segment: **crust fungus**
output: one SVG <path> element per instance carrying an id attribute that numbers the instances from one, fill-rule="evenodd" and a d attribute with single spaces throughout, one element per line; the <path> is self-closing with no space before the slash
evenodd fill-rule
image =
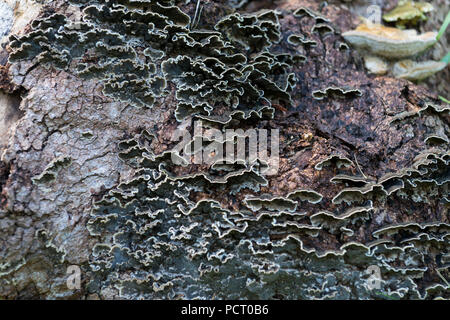
<path id="1" fill-rule="evenodd" d="M 263 208 L 270 211 L 289 211 L 291 212 L 295 210 L 298 204 L 294 201 L 280 197 L 270 198 L 259 198 L 245 198 L 244 203 L 253 211 L 258 211 Z"/>
<path id="2" fill-rule="evenodd" d="M 329 34 L 333 34 L 334 33 L 334 29 L 329 25 L 325 23 L 316 23 L 311 30 L 311 33 L 318 33 L 323 37 Z"/>
<path id="3" fill-rule="evenodd" d="M 313 226 L 319 226 L 323 227 L 328 230 L 334 234 L 339 234 L 341 233 L 353 235 L 354 231 L 351 229 L 351 225 L 355 225 L 359 221 L 368 220 L 370 212 L 374 209 L 371 202 L 367 206 L 357 207 L 353 207 L 349 209 L 342 214 L 338 215 L 332 214 L 334 213 L 324 211 L 316 213 L 310 216 L 310 219 Z"/>
<path id="4" fill-rule="evenodd" d="M 330 182 L 337 183 L 344 183 L 351 186 L 358 187 L 362 187 L 372 181 L 367 178 L 362 176 L 352 176 L 344 174 L 339 174 L 330 179 Z"/>
<path id="5" fill-rule="evenodd" d="M 357 89 L 347 88 L 343 88 L 332 86 L 322 90 L 316 90 L 312 92 L 312 95 L 314 99 L 318 100 L 322 100 L 328 97 L 347 98 L 358 97 L 362 96 L 362 92 L 361 91 Z"/>
<path id="6" fill-rule="evenodd" d="M 161 143 L 165 134 L 182 121 L 186 131 L 191 120 L 201 119 L 219 131 L 245 125 L 270 126 L 277 121 L 274 106 L 281 101 L 291 105 L 291 92 L 300 85 L 310 86 L 293 66 L 306 58 L 285 53 L 279 42 L 288 35 L 282 33 L 279 13 L 271 11 L 249 14 L 234 13 L 197 30 L 175 0 L 70 0 L 82 9 L 82 18 L 76 30 L 65 15 L 57 13 L 35 20 L 29 33 L 11 38 L 11 62 L 30 61 L 61 69 L 88 80 L 98 80 L 106 94 L 120 106 L 149 107 L 163 105 L 164 116 L 168 114 L 165 103 L 174 105 L 175 118 L 138 133 L 137 125 L 121 138 L 107 140 L 113 147 L 107 152 L 117 152 L 118 172 L 113 184 L 93 199 L 94 205 L 86 225 L 94 244 L 87 265 L 89 276 L 88 290 L 118 298 L 139 299 L 207 299 L 274 299 L 374 298 L 374 292 L 367 287 L 367 267 L 377 265 L 385 278 L 379 292 L 402 298 L 436 297 L 446 295 L 434 277 L 423 281 L 423 272 L 434 271 L 434 261 L 441 268 L 449 265 L 448 255 L 437 257 L 448 248 L 449 229 L 441 215 L 440 206 L 448 206 L 449 156 L 439 144 L 412 160 L 403 168 L 395 160 L 395 172 L 383 174 L 394 166 L 380 161 L 386 168 L 372 169 L 382 177 L 369 178 L 354 175 L 358 166 L 347 157 L 352 145 L 335 138 L 332 143 L 311 158 L 317 171 L 300 177 L 301 186 L 291 188 L 286 195 L 268 194 L 277 182 L 263 175 L 264 160 L 194 165 L 190 161 L 203 147 L 216 142 L 216 138 L 201 132 L 188 139 L 186 157 L 169 143 Z M 407 35 L 408 41 L 396 38 L 398 33 L 375 28 L 369 38 L 356 35 L 347 36 L 363 46 L 368 42 L 389 47 L 398 54 L 410 54 L 427 40 L 403 30 L 400 37 Z M 313 91 L 314 104 L 325 105 L 337 96 L 341 106 L 364 93 L 358 89 L 332 86 Z M 72 163 L 71 157 L 61 157 L 52 162 L 33 180 L 40 192 Z M 327 41 L 336 37 L 326 18 L 306 8 L 300 8 L 293 15 L 314 19 L 314 31 L 327 35 Z M 400 120 L 428 113 L 447 115 L 448 107 L 427 102 L 421 110 L 396 118 Z M 77 141 L 90 143 L 98 137 L 98 132 L 84 127 L 78 130 Z M 291 33 L 288 41 L 295 45 L 313 45 L 312 40 Z M 0 276 L 23 266 L 22 262 L 0 265 Z M 36 235 L 52 250 L 61 253 L 43 230 Z M 402 219 L 428 220 L 400 224 Z M 121 123 L 113 128 L 123 134 L 124 130 Z M 138 123 L 140 129 L 153 122 Z M 246 1 L 232 1 L 238 7 Z M 427 144 L 435 141 L 429 133 Z M 346 47 L 336 42 L 332 48 Z M 316 45 L 322 37 L 314 35 Z M 407 208 L 402 213 L 399 203 Z M 173 160 L 183 160 L 179 166 Z"/>
<path id="7" fill-rule="evenodd" d="M 298 45 L 302 45 L 308 47 L 310 46 L 311 47 L 317 46 L 317 42 L 313 40 L 305 38 L 304 36 L 300 35 L 292 34 L 294 35 L 290 35 L 287 40 L 290 44 L 298 46 Z"/>
<path id="8" fill-rule="evenodd" d="M 57 179 L 56 178 L 58 172 L 62 169 L 71 165 L 72 159 L 69 157 L 60 157 L 50 162 L 42 172 L 42 173 L 36 176 L 32 179 L 34 183 L 39 184 L 48 183 L 52 182 Z"/>
<path id="9" fill-rule="evenodd" d="M 293 200 L 307 201 L 313 204 L 316 204 L 322 201 L 323 197 L 321 194 L 313 190 L 306 190 L 300 189 L 302 190 L 297 190 L 292 192 L 287 195 L 287 198 Z"/>
<path id="10" fill-rule="evenodd" d="M 333 154 L 317 163 L 314 168 L 317 170 L 322 170 L 323 168 L 332 164 L 336 164 L 337 168 L 341 168 L 343 167 L 348 168 L 354 165 L 352 161 L 346 157 L 342 155 L 337 154 Z"/>
<path id="11" fill-rule="evenodd" d="M 398 261 L 415 261 L 417 253 L 410 250 L 410 242 L 422 239 L 412 237 L 397 249 L 390 247 L 397 232 L 394 226 L 374 232 L 374 238 L 381 238 L 366 244 L 350 241 L 338 246 L 334 250 L 312 247 L 308 244 L 325 233 L 340 237 L 354 237 L 362 223 L 370 220 L 375 209 L 372 201 L 367 201 L 367 196 L 377 188 L 385 196 L 392 195 L 391 188 L 399 178 L 412 178 L 411 174 L 391 174 L 379 178 L 375 189 L 373 181 L 367 183 L 371 186 L 355 190 L 366 203 L 359 206 L 349 207 L 341 212 L 332 213 L 323 211 L 310 215 L 296 211 L 303 206 L 296 201 L 308 201 L 310 205 L 320 205 L 323 196 L 312 190 L 299 189 L 285 196 L 246 196 L 242 202 L 243 208 L 238 211 L 229 210 L 216 200 L 212 200 L 214 192 L 221 190 L 220 185 L 233 183 L 233 177 L 245 177 L 242 173 L 243 167 L 215 165 L 213 170 L 226 170 L 228 177 L 218 179 L 201 175 L 175 175 L 170 173 L 167 154 L 148 158 L 145 154 L 152 154 L 141 141 L 143 137 L 152 138 L 144 132 L 142 136 L 132 139 L 124 140 L 120 145 L 122 157 L 129 163 L 137 165 L 136 177 L 122 183 L 97 202 L 88 225 L 91 233 L 104 239 L 105 243 L 97 245 L 92 256 L 91 267 L 95 275 L 89 286 L 104 286 L 110 282 L 121 286 L 120 296 L 125 298 L 152 297 L 173 297 L 185 292 L 183 288 L 188 284 L 196 290 L 188 293 L 188 298 L 205 297 L 211 289 L 222 297 L 234 296 L 233 286 L 243 284 L 245 289 L 239 295 L 272 295 L 272 285 L 260 286 L 257 280 L 249 281 L 255 274 L 266 282 L 271 278 L 281 282 L 286 276 L 290 280 L 308 276 L 293 266 L 306 258 L 309 273 L 313 272 L 315 277 L 335 278 L 334 268 L 348 264 L 366 266 L 381 260 L 390 274 L 389 283 L 394 286 L 407 273 L 415 275 L 427 269 L 418 262 L 412 267 L 397 267 Z M 440 224 L 428 224 L 419 228 L 412 226 L 407 228 L 434 237 L 448 234 L 447 226 Z M 321 162 L 321 168 L 332 163 L 350 165 L 351 161 L 342 156 L 333 155 Z M 293 294 L 292 289 L 284 292 L 287 297 L 301 296 L 307 298 L 318 295 L 310 288 Z M 417 159 L 418 165 L 425 174 L 424 164 L 434 165 L 435 156 L 429 154 Z M 212 197 L 193 202 L 191 195 L 197 191 Z M 209 276 L 213 274 L 222 286 L 229 289 L 218 291 Z M 420 297 L 412 284 L 404 287 L 410 295 Z M 346 292 L 343 288 L 330 286 L 335 294 Z M 230 275 L 244 273 L 242 279 Z M 112 237 L 102 237 L 106 230 Z M 241 179 L 240 184 L 245 185 L 247 179 Z M 163 270 L 170 267 L 170 274 Z M 353 179 L 341 177 L 345 181 Z"/>
<path id="12" fill-rule="evenodd" d="M 293 14 L 296 17 L 301 18 L 305 16 L 315 19 L 316 24 L 317 23 L 328 23 L 331 21 L 320 14 L 306 7 L 301 7 L 297 9 L 296 9 Z"/>

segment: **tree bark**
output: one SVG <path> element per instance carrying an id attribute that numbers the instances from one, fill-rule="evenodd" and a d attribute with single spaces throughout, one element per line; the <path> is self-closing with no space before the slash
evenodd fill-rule
<path id="1" fill-rule="evenodd" d="M 123 6 L 114 14 L 103 0 L 95 1 L 99 14 L 83 0 L 43 3 L 30 23 L 0 49 L 0 104 L 3 114 L 0 173 L 1 206 L 0 215 L 0 299 L 71 299 L 200 298 L 235 299 L 420 299 L 449 298 L 449 234 L 448 162 L 449 108 L 436 95 L 449 86 L 445 77 L 437 89 L 386 76 L 372 76 L 365 71 L 361 55 L 346 42 L 341 34 L 359 24 L 358 16 L 338 0 L 323 6 L 322 1 L 251 1 L 241 8 L 234 8 L 235 1 L 193 1 L 110 1 Z M 229 129 L 279 130 L 279 167 L 276 175 L 264 175 L 258 162 L 215 167 L 210 164 L 175 165 L 169 154 L 179 143 L 172 136 L 181 128 L 193 137 L 196 120 L 222 132 Z M 80 267 L 81 285 L 75 289 L 68 284 L 70 266 Z M 277 9 L 273 15 L 261 13 L 261 9 Z M 237 20 L 219 24 L 231 14 Z M 301 7 L 307 8 L 302 15 L 293 13 Z M 298 34 L 303 41 L 287 41 Z M 393 1 L 382 2 L 383 9 Z"/>

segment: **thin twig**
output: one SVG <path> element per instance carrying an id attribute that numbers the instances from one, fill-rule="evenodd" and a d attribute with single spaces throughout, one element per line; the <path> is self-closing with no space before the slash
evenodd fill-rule
<path id="1" fill-rule="evenodd" d="M 200 6 L 200 8 L 196 24 L 195 23 L 195 28 L 197 28 L 200 22 L 201 17 L 203 10 L 204 7 L 202 6 Z"/>
<path id="2" fill-rule="evenodd" d="M 195 22 L 197 18 L 200 6 L 200 0 L 197 0 L 196 8 L 195 13 L 190 25 L 190 30 L 192 30 L 195 26 L 196 25 Z"/>
<path id="3" fill-rule="evenodd" d="M 356 154 L 354 154 L 355 163 L 356 163 L 358 169 L 365 179 L 369 179 L 367 177 L 361 169 L 361 167 L 360 167 L 356 157 Z"/>
<path id="4" fill-rule="evenodd" d="M 435 270 L 440 278 L 444 281 L 448 288 L 450 288 L 450 284 L 449 283 L 442 275 L 438 269 L 435 269 Z"/>

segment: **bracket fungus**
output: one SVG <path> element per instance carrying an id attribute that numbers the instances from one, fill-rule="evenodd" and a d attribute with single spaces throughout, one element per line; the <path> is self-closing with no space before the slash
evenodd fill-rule
<path id="1" fill-rule="evenodd" d="M 447 63 L 440 61 L 425 61 L 417 62 L 410 60 L 402 60 L 394 64 L 393 69 L 393 73 L 395 77 L 409 80 L 413 81 L 417 81 L 422 80 L 446 68 Z"/>
<path id="2" fill-rule="evenodd" d="M 396 22 L 396 26 L 403 27 L 407 24 L 417 24 L 418 21 L 422 21 L 427 19 L 425 14 L 434 10 L 434 8 L 432 4 L 425 2 L 417 2 L 410 0 L 402 0 L 398 2 L 397 7 L 383 15 L 383 19 L 387 22 Z"/>
<path id="3" fill-rule="evenodd" d="M 389 64 L 383 59 L 382 58 L 370 55 L 366 55 L 365 57 L 364 55 L 364 60 L 366 69 L 371 73 L 378 75 L 382 75 L 387 73 L 389 70 Z"/>
<path id="4" fill-rule="evenodd" d="M 380 56 L 391 59 L 396 58 L 404 58 L 413 56 L 429 47 L 435 43 L 437 34 L 436 32 L 427 32 L 419 35 L 415 30 L 411 29 L 406 30 L 402 30 L 377 24 L 371 24 L 363 23 L 354 30 L 348 31 L 343 33 L 342 36 L 356 48 L 366 50 L 371 53 Z"/>

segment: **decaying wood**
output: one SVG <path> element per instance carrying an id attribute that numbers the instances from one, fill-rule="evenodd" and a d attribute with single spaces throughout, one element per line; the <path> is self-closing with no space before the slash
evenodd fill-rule
<path id="1" fill-rule="evenodd" d="M 29 59 L 8 62 L 1 57 L 17 50 L 8 46 L 0 54 L 0 97 L 7 95 L 21 106 L 9 120 L 0 165 L 0 297 L 7 299 L 30 298 L 159 298 L 193 298 L 197 297 L 290 299 L 327 298 L 384 298 L 379 292 L 368 290 L 363 279 L 356 281 L 371 264 L 380 265 L 384 280 L 392 279 L 391 288 L 396 298 L 449 298 L 442 278 L 449 279 L 448 151 L 449 119 L 448 105 L 439 100 L 434 90 L 403 80 L 366 74 L 360 53 L 347 45 L 340 33 L 355 28 L 359 18 L 336 0 L 321 8 L 321 1 L 264 1 L 265 7 L 279 10 L 280 41 L 269 46 L 268 51 L 274 54 L 303 55 L 305 60 L 290 64 L 287 71 L 295 74 L 296 81 L 289 93 L 291 100 L 271 101 L 275 116 L 237 121 L 236 128 L 280 129 L 280 167 L 277 175 L 264 177 L 269 181 L 258 189 L 244 188 L 235 194 L 228 183 L 222 188 L 215 186 L 187 191 L 186 196 L 193 205 L 213 200 L 220 208 L 203 209 L 205 229 L 210 230 L 223 211 L 238 226 L 235 214 L 240 213 L 249 227 L 243 232 L 234 231 L 210 245 L 210 251 L 186 263 L 196 267 L 201 264 L 219 267 L 218 277 L 178 269 L 181 258 L 172 264 L 165 260 L 160 264 L 166 269 L 148 271 L 155 268 L 127 260 L 127 267 L 105 267 L 105 261 L 119 259 L 94 254 L 94 247 L 102 242 L 112 246 L 112 235 L 122 230 L 120 226 L 105 227 L 96 235 L 87 226 L 97 224 L 102 199 L 112 201 L 103 207 L 109 213 L 120 213 L 123 207 L 112 204 L 113 194 L 133 190 L 125 183 L 136 177 L 143 167 L 120 159 L 124 141 L 137 141 L 139 147 L 158 156 L 174 147 L 171 136 L 180 125 L 175 116 L 178 86 L 172 81 L 168 81 L 167 93 L 157 98 L 152 107 L 140 107 L 104 94 L 104 84 L 95 77 L 83 78 L 76 74 L 76 64 L 95 58 L 87 55 L 63 68 Z M 421 168 L 428 169 L 416 189 L 409 184 L 407 175 L 399 177 L 404 186 L 389 194 L 384 191 L 364 194 L 362 201 L 336 198 L 345 188 L 356 188 L 357 182 L 334 183 L 329 181 L 339 175 L 365 178 L 366 186 L 377 185 L 389 173 L 400 173 L 416 164 L 420 155 L 435 163 L 421 162 Z M 270 230 L 261 222 L 261 234 L 257 235 L 249 221 L 266 214 L 268 223 L 280 215 L 298 224 L 312 226 L 324 211 L 341 218 L 351 208 L 369 206 L 368 217 L 346 225 L 347 230 L 322 223 L 317 234 L 303 233 L 292 227 Z M 291 216 L 285 217 L 282 209 L 252 212 L 246 204 L 246 199 L 265 196 L 285 198 L 295 190 L 313 190 L 323 196 L 320 202 L 299 201 Z M 233 9 L 227 1 L 203 1 L 198 30 L 211 30 L 220 19 L 234 12 L 246 13 L 261 9 L 255 0 L 242 9 Z M 270 243 L 258 250 L 270 250 L 285 239 L 286 252 L 256 255 L 254 259 L 236 251 L 247 240 L 257 248 L 257 242 L 270 239 Z M 40 18 L 45 19 L 56 13 L 69 14 L 73 8 L 64 1 L 54 1 L 41 9 Z M 68 289 L 66 269 L 71 265 L 81 266 L 82 284 L 80 289 Z M 176 177 L 212 172 L 210 166 L 167 167 Z M 138 250 L 146 239 L 158 233 L 150 233 L 120 240 L 116 244 Z M 196 274 L 200 287 L 209 289 L 199 293 L 188 292 L 189 280 L 176 280 L 172 273 L 181 277 Z M 329 21 L 323 22 L 309 16 L 296 17 L 293 12 L 303 6 L 317 12 Z M 315 46 L 289 44 L 287 40 L 292 34 L 299 34 L 316 42 Z M 193 18 L 196 8 L 196 1 L 179 1 L 181 10 Z M 349 166 L 340 166 L 333 158 L 319 171 L 316 166 L 334 155 L 350 159 Z M 232 262 L 211 263 L 207 253 L 228 254 Z M 376 232 L 385 228 L 410 223 L 416 225 L 391 233 Z M 174 240 L 174 245 L 198 249 L 190 240 Z M 228 279 L 235 267 L 244 277 L 236 283 Z M 313 31 L 318 22 L 332 27 L 332 32 Z M 380 253 L 384 245 L 373 245 L 374 241 L 385 239 L 387 249 L 384 255 Z M 432 135 L 448 141 L 433 144 L 427 138 Z M 292 234 L 301 240 L 294 249 L 290 247 Z M 417 259 L 406 260 L 411 250 L 416 250 Z M 229 111 L 225 105 L 216 108 L 219 115 Z M 288 260 L 299 261 L 292 265 L 282 260 L 283 253 Z M 196 115 L 187 118 L 191 130 Z M 167 188 L 170 197 L 178 190 Z M 168 216 L 172 207 L 168 206 L 164 214 Z M 139 210 L 151 210 L 142 205 Z"/>

